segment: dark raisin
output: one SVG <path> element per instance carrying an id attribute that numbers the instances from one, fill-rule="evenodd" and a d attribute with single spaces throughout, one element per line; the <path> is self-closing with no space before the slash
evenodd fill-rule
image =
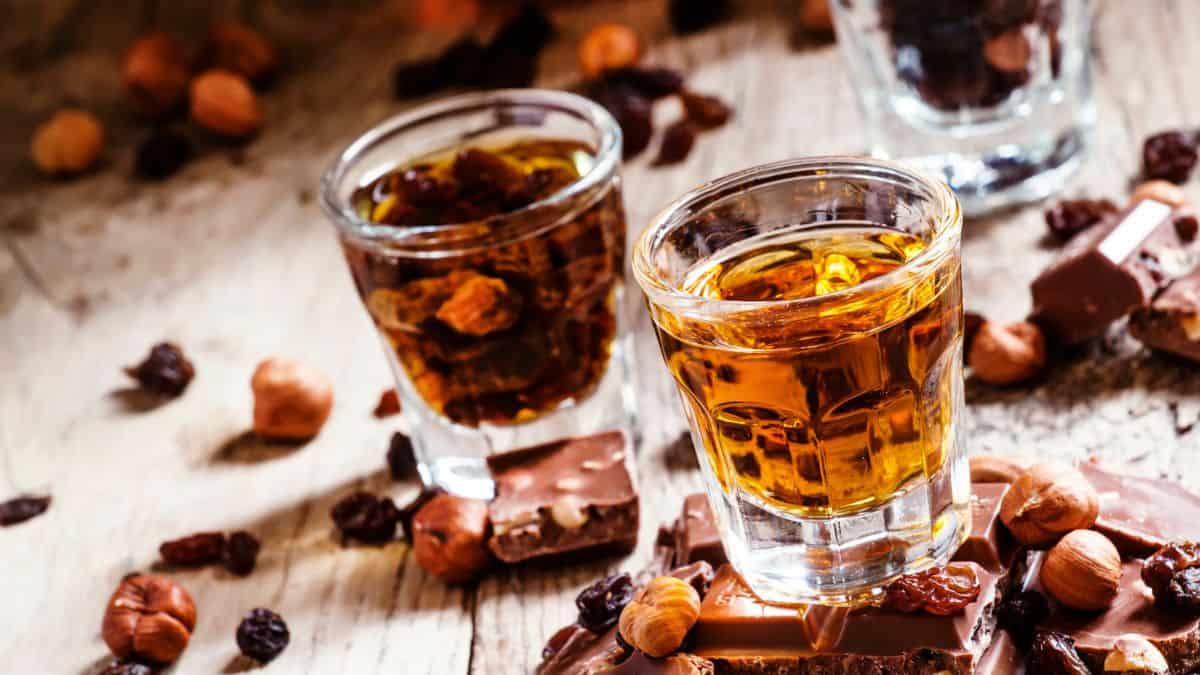
<path id="1" fill-rule="evenodd" d="M 411 544 L 413 540 L 412 531 L 412 521 L 415 515 L 420 508 L 437 496 L 445 492 L 439 488 L 423 489 L 411 502 L 400 509 L 397 518 L 402 529 L 404 539 Z"/>
<path id="2" fill-rule="evenodd" d="M 1176 573 L 1184 569 L 1200 566 L 1200 543 L 1187 541 L 1169 543 L 1159 549 L 1145 560 L 1141 573 L 1142 580 L 1154 593 L 1156 598 L 1161 600 L 1169 583 Z"/>
<path id="3" fill-rule="evenodd" d="M 1176 217 L 1173 223 L 1178 236 L 1183 242 L 1188 243 L 1194 241 L 1200 228 L 1200 222 L 1195 215 L 1189 214 L 1185 214 Z"/>
<path id="4" fill-rule="evenodd" d="M 136 366 L 125 368 L 125 372 L 139 383 L 143 390 L 163 397 L 176 397 L 182 394 L 196 373 L 192 364 L 184 355 L 179 347 L 171 343 L 164 342 L 154 346 L 145 360 Z"/>
<path id="5" fill-rule="evenodd" d="M 543 50 L 555 34 L 555 26 L 546 14 L 534 2 L 525 2 L 519 12 L 498 31 L 488 47 L 492 49 L 503 49 L 517 51 L 534 57 Z"/>
<path id="6" fill-rule="evenodd" d="M 406 479 L 415 475 L 417 468 L 412 441 L 408 436 L 400 432 L 395 432 L 391 438 L 386 457 L 392 479 L 397 481 Z"/>
<path id="7" fill-rule="evenodd" d="M 684 77 L 678 70 L 662 67 L 652 67 L 632 66 L 609 71 L 603 76 L 604 82 L 603 86 L 621 85 L 629 87 L 641 95 L 651 100 L 657 100 L 683 91 L 684 85 Z"/>
<path id="8" fill-rule="evenodd" d="M 470 87 L 479 85 L 486 67 L 485 48 L 472 37 L 468 37 L 456 42 L 443 51 L 437 61 L 444 85 L 455 85 Z"/>
<path id="9" fill-rule="evenodd" d="M 489 199 L 502 198 L 523 192 L 525 185 L 524 176 L 520 170 L 508 161 L 493 153 L 476 148 L 469 148 L 458 153 L 451 168 L 454 176 L 462 186 L 464 191 L 475 199 Z"/>
<path id="10" fill-rule="evenodd" d="M 290 640 L 290 634 L 287 626 L 282 617 L 270 610 L 262 608 L 254 608 L 243 619 L 236 630 L 236 641 L 240 651 L 247 656 L 264 663 L 273 660 L 286 648 Z"/>
<path id="11" fill-rule="evenodd" d="M 337 502 L 331 510 L 331 516 L 344 538 L 356 540 L 367 543 L 384 543 L 393 539 L 400 514 L 393 501 L 388 497 L 380 498 L 372 494 L 360 491 L 348 495 Z"/>
<path id="12" fill-rule="evenodd" d="M 114 661 L 96 675 L 154 675 L 154 669 L 147 665 L 130 661 L 119 661 Z"/>
<path id="13" fill-rule="evenodd" d="M 0 503 L 0 526 L 9 526 L 24 522 L 44 513 L 48 508 L 52 500 L 51 496 L 21 496 Z"/>
<path id="14" fill-rule="evenodd" d="M 669 21 L 676 32 L 684 34 L 700 31 L 716 24 L 725 19 L 728 14 L 729 6 L 728 0 L 670 0 L 668 7 Z"/>
<path id="15" fill-rule="evenodd" d="M 396 66 L 393 72 L 393 89 L 396 98 L 401 100 L 426 96 L 436 92 L 449 84 L 449 79 L 445 72 L 443 63 L 437 58 L 432 58 L 402 63 Z"/>
<path id="16" fill-rule="evenodd" d="M 1143 171 L 1146 178 L 1167 180 L 1179 184 L 1186 182 L 1194 169 L 1198 159 L 1196 140 L 1192 135 L 1176 131 L 1169 131 L 1150 136 L 1145 140 L 1143 148 Z"/>
<path id="17" fill-rule="evenodd" d="M 744 454 L 732 454 L 731 457 L 735 471 L 741 476 L 753 479 L 757 479 L 761 477 L 761 467 L 755 454 L 750 453 Z M 746 434 L 746 440 L 750 439 L 750 433 L 747 429 Z"/>
<path id="18" fill-rule="evenodd" d="M 396 389 L 387 389 L 382 394 L 372 414 L 377 418 L 382 418 L 391 416 L 401 412 L 401 404 Z"/>
<path id="19" fill-rule="evenodd" d="M 1172 609 L 1191 614 L 1200 613 L 1200 567 L 1191 567 L 1175 572 L 1166 588 L 1166 595 L 1161 602 Z"/>
<path id="20" fill-rule="evenodd" d="M 650 101 L 630 88 L 613 86 L 606 88 L 595 96 L 596 101 L 609 111 L 622 129 L 623 139 L 623 154 L 625 158 L 631 158 L 641 153 L 649 144 L 653 134 L 652 107 Z"/>
<path id="21" fill-rule="evenodd" d="M 451 182 L 438 179 L 425 170 L 410 169 L 399 173 L 396 177 L 396 190 L 402 197 L 405 202 L 417 207 L 439 207 L 458 198 L 458 187 Z"/>
<path id="22" fill-rule="evenodd" d="M 1091 675 L 1091 672 L 1083 662 L 1076 649 L 1074 640 L 1064 634 L 1053 632 L 1039 632 L 1035 638 L 1027 658 L 1028 671 L 1040 675 Z"/>
<path id="23" fill-rule="evenodd" d="M 733 384 L 738 383 L 738 375 L 736 370 L 733 366 L 726 364 L 722 364 L 717 367 L 716 372 L 717 378 L 725 382 Z"/>
<path id="24" fill-rule="evenodd" d="M 1082 231 L 1096 224 L 1106 216 L 1117 211 L 1116 205 L 1108 200 L 1077 199 L 1061 201 L 1045 211 L 1044 217 L 1051 234 L 1060 240 L 1065 241 Z"/>
<path id="25" fill-rule="evenodd" d="M 259 540 L 247 531 L 236 531 L 229 536 L 223 556 L 223 565 L 232 573 L 241 576 L 248 575 L 254 570 L 261 547 Z"/>
<path id="26" fill-rule="evenodd" d="M 136 149 L 134 166 L 136 174 L 142 177 L 152 179 L 163 179 L 172 175 L 191 159 L 194 153 L 193 145 L 187 137 L 176 131 L 167 129 L 154 132 L 143 140 Z"/>
<path id="27" fill-rule="evenodd" d="M 697 128 L 693 123 L 687 120 L 681 120 L 668 126 L 663 135 L 657 157 L 652 164 L 656 166 L 672 165 L 682 162 L 690 153 L 696 140 Z"/>
<path id="28" fill-rule="evenodd" d="M 974 339 L 985 320 L 982 315 L 971 311 L 964 312 L 963 335 L 963 353 L 964 357 L 968 354 Z"/>
<path id="29" fill-rule="evenodd" d="M 226 539 L 224 534 L 220 532 L 204 532 L 177 539 L 164 542 L 158 548 L 163 561 L 171 565 L 190 566 L 196 566 L 219 562 L 223 557 L 226 545 Z"/>
<path id="30" fill-rule="evenodd" d="M 689 119 L 701 128 L 708 129 L 719 127 L 727 123 L 732 114 L 732 109 L 717 97 L 704 95 L 691 92 L 686 92 L 680 97 L 686 114 Z"/>
<path id="31" fill-rule="evenodd" d="M 576 605 L 579 611 L 578 624 L 595 633 L 603 633 L 616 624 L 622 611 L 632 598 L 635 590 L 631 576 L 627 572 L 606 577 L 586 588 L 576 597 Z"/>
<path id="32" fill-rule="evenodd" d="M 976 600 L 980 592 L 979 580 L 970 565 L 953 563 L 944 567 L 935 567 L 925 571 L 900 577 L 886 587 L 884 599 L 884 607 L 907 613 L 923 611 L 934 615 L 949 615 L 957 613 Z"/>
<path id="33" fill-rule="evenodd" d="M 1031 644 L 1035 627 L 1050 614 L 1047 598 L 1036 591 L 1025 591 L 1017 593 L 1011 593 L 997 608 L 996 613 L 999 626 L 1005 629 L 1017 644 L 1027 648 Z"/>
<path id="34" fill-rule="evenodd" d="M 491 88 L 519 88 L 532 86 L 537 76 L 537 57 L 522 50 L 494 48 L 489 48 L 486 54 L 484 68 L 479 85 Z"/>

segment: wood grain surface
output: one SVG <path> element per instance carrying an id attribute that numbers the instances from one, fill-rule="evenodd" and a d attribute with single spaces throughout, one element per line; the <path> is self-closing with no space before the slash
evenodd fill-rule
<path id="1" fill-rule="evenodd" d="M 0 498 L 23 492 L 54 494 L 46 516 L 0 532 L 0 672 L 93 675 L 107 659 L 98 624 L 107 596 L 124 574 L 156 567 L 158 542 L 199 530 L 249 528 L 265 542 L 257 572 L 243 580 L 218 569 L 168 572 L 196 597 L 200 618 L 191 645 L 171 673 L 241 672 L 233 635 L 239 617 L 257 605 L 279 610 L 291 625 L 291 645 L 264 673 L 531 673 L 548 634 L 574 617 L 573 598 L 580 588 L 606 571 L 638 568 L 649 555 L 656 526 L 677 514 L 682 495 L 699 487 L 699 474 L 663 449 L 684 427 L 675 394 L 636 298 L 637 390 L 644 421 L 639 457 L 643 534 L 634 555 L 556 568 L 511 567 L 470 588 L 449 588 L 423 573 L 402 541 L 381 547 L 341 547 L 327 512 L 338 496 L 360 487 L 408 499 L 417 486 L 390 482 L 382 458 L 395 423 L 369 414 L 389 378 L 385 360 L 314 195 L 319 175 L 337 151 L 367 127 L 407 107 L 390 97 L 390 68 L 402 58 L 434 52 L 454 37 L 449 31 L 403 29 L 403 4 L 290 2 L 90 3 L 3 3 L 0 60 L 0 480 Z M 635 235 L 669 198 L 711 177 L 763 162 L 804 155 L 861 152 L 864 143 L 852 90 L 839 55 L 830 43 L 796 40 L 782 2 L 743 2 L 737 20 L 687 39 L 670 32 L 661 1 L 554 4 L 561 35 L 544 55 L 540 85 L 561 87 L 574 81 L 574 43 L 595 22 L 617 18 L 635 25 L 648 44 L 648 61 L 686 69 L 694 88 L 726 96 L 738 112 L 731 125 L 703 137 L 685 164 L 668 170 L 649 168 L 647 155 L 624 167 L 630 233 Z M 1196 481 L 1200 380 L 1198 367 L 1147 353 L 1117 330 L 1033 386 L 1002 391 L 968 383 L 970 450 L 1059 457 L 1103 456 L 1145 473 Z M 116 68 L 121 48 L 152 24 L 186 33 L 222 16 L 241 16 L 287 46 L 288 70 L 264 99 L 268 121 L 264 133 L 246 148 L 212 148 L 168 182 L 131 180 L 133 146 L 146 130 L 125 111 Z M 1194 73 L 1200 62 L 1200 5 L 1192 0 L 1096 1 L 1095 85 L 1101 117 L 1086 166 L 1066 192 L 1124 199 L 1147 132 L 1200 123 Z M 1055 253 L 1044 241 L 1039 205 L 966 223 L 964 272 L 968 307 L 1004 319 L 1019 319 L 1028 309 L 1027 283 Z M 237 441 L 250 423 L 249 377 L 258 360 L 279 353 L 317 363 L 335 382 L 335 413 L 318 438 L 298 448 Z M 28 135 L 37 122 L 62 104 L 84 105 L 104 118 L 110 136 L 102 168 L 78 180 L 61 183 L 38 177 L 27 157 Z M 163 338 L 179 342 L 195 361 L 198 375 L 184 397 L 154 408 L 130 390 L 121 369 Z M 655 111 L 664 124 L 679 114 L 670 101 Z"/>

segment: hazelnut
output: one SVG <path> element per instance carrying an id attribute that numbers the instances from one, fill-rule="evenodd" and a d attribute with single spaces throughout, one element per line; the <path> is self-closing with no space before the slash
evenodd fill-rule
<path id="1" fill-rule="evenodd" d="M 1169 666 L 1161 651 L 1152 643 L 1144 637 L 1134 634 L 1129 634 L 1118 637 L 1111 652 L 1106 656 L 1103 666 L 1104 672 L 1164 673 L 1168 672 Z"/>
<path id="2" fill-rule="evenodd" d="M 1039 463 L 1032 466 L 1015 480 L 1000 503 L 1000 518 L 1016 539 L 1027 546 L 1043 548 L 1051 544 L 1061 536 L 1073 530 L 1090 528 L 1096 521 L 1099 511 L 1098 495 L 1086 478 L 1077 470 L 1071 467 L 1049 463 Z"/>
<path id="3" fill-rule="evenodd" d="M 413 554 L 418 562 L 426 571 L 448 583 L 459 584 L 473 580 L 489 565 L 490 558 L 486 544 L 487 536 L 488 512 L 486 502 L 463 498 L 448 494 L 439 494 L 420 507 L 413 518 L 411 526 Z"/>
<path id="4" fill-rule="evenodd" d="M 190 93 L 191 117 L 197 124 L 218 135 L 230 138 L 246 138 L 257 132 L 263 124 L 263 118 L 256 95 L 246 79 L 240 75 L 224 70 L 214 69 L 205 72 L 192 81 Z"/>
<path id="5" fill-rule="evenodd" d="M 172 110 L 184 99 L 190 77 L 190 67 L 185 48 L 175 39 L 163 32 L 154 32 L 141 37 L 131 45 L 125 54 L 122 65 L 123 82 L 131 104 L 137 112 L 150 116 L 159 116 Z"/>
<path id="6" fill-rule="evenodd" d="M 1145 199 L 1151 199 L 1179 208 L 1190 206 L 1190 201 L 1182 188 L 1175 184 L 1165 180 L 1150 180 L 1139 185 L 1135 188 L 1130 197 L 1130 205 Z"/>
<path id="7" fill-rule="evenodd" d="M 98 119 L 86 111 L 65 108 L 35 129 L 31 144 L 31 155 L 38 168 L 47 175 L 64 175 L 82 172 L 94 164 L 102 150 L 104 139 L 104 130 Z"/>
<path id="8" fill-rule="evenodd" d="M 800 16 L 800 23 L 805 30 L 821 33 L 832 33 L 834 29 L 830 6 L 828 0 L 803 0 Z"/>
<path id="9" fill-rule="evenodd" d="M 1012 484 L 1028 468 L 1029 463 L 1020 459 L 990 454 L 982 454 L 969 457 L 971 483 L 1001 483 Z"/>
<path id="10" fill-rule="evenodd" d="M 565 495 L 551 502 L 550 509 L 551 518 L 559 525 L 565 529 L 572 530 L 582 527 L 588 520 L 587 502 L 576 496 L 572 495 Z"/>
<path id="11" fill-rule="evenodd" d="M 623 68 L 635 65 L 639 60 L 641 52 L 641 44 L 636 32 L 630 27 L 620 24 L 609 23 L 598 25 L 586 34 L 578 46 L 578 57 L 580 69 L 585 78 L 594 78 L 602 75 L 605 71 Z"/>
<path id="12" fill-rule="evenodd" d="M 645 587 L 638 591 L 622 611 L 619 620 L 619 630 L 621 635 L 629 644 L 650 656 L 660 658 L 672 653 L 680 647 L 698 618 L 700 609 L 700 598 L 695 588 L 685 581 L 676 577 L 660 576 L 650 581 Z"/>
<path id="13" fill-rule="evenodd" d="M 255 83 L 262 83 L 268 80 L 277 68 L 279 59 L 275 47 L 262 35 L 248 26 L 232 22 L 215 25 L 210 29 L 205 45 L 205 62 L 211 66 L 238 74 Z"/>
<path id="14" fill-rule="evenodd" d="M 1014 384 L 1030 379 L 1039 373 L 1046 365 L 1046 343 L 1042 331 L 1033 323 L 1021 322 L 1005 324 L 984 320 L 972 342 L 969 354 L 969 363 L 975 375 L 985 383 L 1002 386 Z"/>
<path id="15" fill-rule="evenodd" d="M 102 622 L 102 637 L 114 655 L 121 659 L 136 659 L 165 665 L 174 662 L 187 646 L 196 622 L 196 610 L 192 599 L 185 589 L 168 578 L 154 575 L 134 575 L 123 580 L 110 598 Z"/>
<path id="16" fill-rule="evenodd" d="M 331 412 L 333 401 L 332 386 L 323 374 L 305 363 L 290 359 L 274 357 L 259 364 L 252 377 L 251 386 L 254 396 L 253 429 L 260 437 L 303 440 L 316 436 Z"/>
<path id="17" fill-rule="evenodd" d="M 1109 539 L 1095 530 L 1074 530 L 1065 536 L 1047 553 L 1040 572 L 1040 581 L 1050 595 L 1067 607 L 1079 610 L 1100 610 L 1108 607 L 1117 595 L 1122 574 L 1122 566 L 1119 552 Z"/>
<path id="18" fill-rule="evenodd" d="M 1000 71 L 1017 73 L 1025 71 L 1029 64 L 1032 53 L 1032 47 L 1029 40 L 1024 34 L 1022 29 L 1018 27 L 999 34 L 987 41 L 984 46 L 984 57 L 989 64 Z"/>

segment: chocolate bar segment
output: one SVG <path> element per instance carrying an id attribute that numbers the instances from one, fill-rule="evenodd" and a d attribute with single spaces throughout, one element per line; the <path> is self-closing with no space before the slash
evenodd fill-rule
<path id="1" fill-rule="evenodd" d="M 1173 481 L 1135 477 L 1108 471 L 1091 462 L 1085 462 L 1078 467 L 1099 494 L 1100 510 L 1099 518 L 1093 528 L 1107 536 L 1124 556 L 1146 557 L 1173 539 L 1200 540 L 1200 497 Z"/>
<path id="2" fill-rule="evenodd" d="M 630 465 L 628 442 L 624 432 L 615 431 L 582 438 L 565 440 L 491 456 L 486 460 L 496 485 L 496 496 L 489 506 L 489 515 L 494 531 L 488 545 L 499 560 L 511 563 L 538 557 L 601 547 L 631 550 L 636 544 L 638 525 L 638 498 Z"/>
<path id="3" fill-rule="evenodd" d="M 716 567 L 728 561 L 720 539 L 711 507 L 706 495 L 701 492 L 685 496 L 681 514 L 674 527 L 676 564 L 681 565 L 701 561 L 705 561 Z"/>
<path id="4" fill-rule="evenodd" d="M 1144 199 L 1125 211 L 1078 235 L 1068 243 L 1059 259 L 1037 277 L 1031 287 L 1034 303 L 1033 317 L 1062 344 L 1076 344 L 1102 334 L 1108 325 L 1137 308 L 1147 304 L 1158 290 L 1171 280 L 1189 273 L 1196 266 L 1197 246 L 1196 237 L 1186 238 L 1175 225 L 1176 218 L 1188 216 L 1159 201 Z"/>
<path id="5" fill-rule="evenodd" d="M 1168 352 L 1193 361 L 1200 361 L 1200 270 L 1171 283 L 1150 305 L 1135 312 L 1130 322 L 1130 332 L 1144 344 L 1154 349 Z"/>
<path id="6" fill-rule="evenodd" d="M 972 529 L 970 535 L 955 554 L 953 561 L 974 562 L 993 572 L 1002 573 L 1011 568 L 1018 546 L 999 519 L 1000 503 L 1011 486 L 1001 483 L 977 483 L 972 485 L 971 507 L 972 511 Z"/>
<path id="7" fill-rule="evenodd" d="M 713 675 L 714 669 L 713 664 L 709 661 L 691 654 L 683 653 L 677 653 L 660 659 L 650 657 L 640 652 L 635 651 L 630 657 L 610 671 L 614 675 Z"/>

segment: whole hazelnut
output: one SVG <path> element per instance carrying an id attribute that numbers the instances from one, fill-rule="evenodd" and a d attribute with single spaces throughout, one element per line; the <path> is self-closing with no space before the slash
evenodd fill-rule
<path id="1" fill-rule="evenodd" d="M 65 108 L 35 129 L 31 143 L 31 156 L 40 171 L 48 175 L 64 175 L 82 172 L 92 166 L 99 157 L 104 141 L 104 128 L 95 116 L 85 111 Z"/>
<path id="2" fill-rule="evenodd" d="M 980 327 L 971 344 L 968 361 L 976 377 L 989 384 L 1002 386 L 1015 384 L 1030 379 L 1039 373 L 1046 365 L 1046 343 L 1042 330 L 1032 323 L 1022 322 L 1004 324 L 985 320 Z"/>
<path id="3" fill-rule="evenodd" d="M 150 116 L 159 116 L 172 110 L 183 100 L 190 77 L 190 64 L 185 48 L 174 38 L 164 32 L 155 32 L 143 36 L 133 43 L 126 52 L 122 64 L 123 82 L 131 104 L 137 112 Z"/>
<path id="4" fill-rule="evenodd" d="M 1161 673 L 1168 673 L 1169 665 L 1162 653 L 1155 645 L 1144 637 L 1134 634 L 1128 634 L 1117 638 L 1112 649 L 1106 657 L 1103 666 L 1104 672 Z"/>
<path id="5" fill-rule="evenodd" d="M 491 560 L 486 545 L 488 518 L 488 510 L 485 502 L 439 493 L 421 507 L 413 517 L 411 526 L 413 553 L 417 561 L 426 571 L 448 583 L 456 584 L 467 583 L 484 571 Z"/>
<path id="6" fill-rule="evenodd" d="M 596 26 L 584 36 L 578 47 L 578 57 L 580 69 L 585 78 L 596 78 L 606 71 L 628 67 L 636 64 L 641 54 L 641 44 L 636 32 L 632 28 L 621 24 L 609 23 Z"/>
<path id="7" fill-rule="evenodd" d="M 253 429 L 260 437 L 303 440 L 316 436 L 330 414 L 333 403 L 332 385 L 323 374 L 311 366 L 296 360 L 276 357 L 262 361 L 254 373 L 250 382 L 254 397 Z"/>
<path id="8" fill-rule="evenodd" d="M 237 139 L 246 138 L 256 133 L 264 122 L 256 94 L 243 76 L 224 70 L 214 69 L 205 72 L 192 81 L 190 92 L 190 111 L 192 119 L 201 126 L 217 135 Z"/>
<path id="9" fill-rule="evenodd" d="M 110 598 L 102 622 L 102 637 L 114 655 L 122 659 L 135 659 L 164 665 L 174 662 L 187 646 L 196 622 L 196 610 L 193 600 L 185 589 L 168 578 L 154 575 L 134 575 L 123 580 Z"/>
<path id="10" fill-rule="evenodd" d="M 1039 463 L 1032 466 L 1015 480 L 1000 503 L 1000 519 L 1019 542 L 1031 547 L 1044 548 L 1071 530 L 1090 528 L 1096 521 L 1099 511 L 1098 495 L 1093 487 L 1079 471 L 1071 467 L 1052 463 Z"/>
<path id="11" fill-rule="evenodd" d="M 1103 535 L 1093 530 L 1076 530 L 1067 534 L 1047 553 L 1040 572 L 1040 581 L 1050 595 L 1069 608 L 1088 611 L 1104 609 L 1110 605 L 1118 593 L 1122 570 L 1120 555 L 1113 543 Z"/>
<path id="12" fill-rule="evenodd" d="M 1010 457 L 990 454 L 973 455 L 969 459 L 971 483 L 1003 483 L 1010 484 L 1016 481 L 1029 466 L 1029 462 Z"/>
<path id="13" fill-rule="evenodd" d="M 252 28 L 238 23 L 229 22 L 216 25 L 211 28 L 206 39 L 204 51 L 204 61 L 210 66 L 239 74 L 255 84 L 265 83 L 274 73 L 279 63 L 278 53 L 272 43 Z"/>
<path id="14" fill-rule="evenodd" d="M 644 588 L 638 591 L 622 611 L 619 620 L 619 630 L 621 635 L 630 645 L 652 657 L 661 658 L 679 649 L 687 635 L 698 619 L 700 607 L 700 598 L 695 588 L 682 579 L 666 576 L 653 578 Z"/>
<path id="15" fill-rule="evenodd" d="M 805 30 L 820 33 L 832 33 L 834 29 L 831 12 L 828 0 L 803 0 L 800 17 L 800 23 Z"/>
<path id="16" fill-rule="evenodd" d="M 1182 188 L 1175 184 L 1165 180 L 1151 180 L 1140 184 L 1135 188 L 1130 197 L 1130 206 L 1144 199 L 1151 199 L 1179 208 L 1190 206 L 1190 201 Z"/>

